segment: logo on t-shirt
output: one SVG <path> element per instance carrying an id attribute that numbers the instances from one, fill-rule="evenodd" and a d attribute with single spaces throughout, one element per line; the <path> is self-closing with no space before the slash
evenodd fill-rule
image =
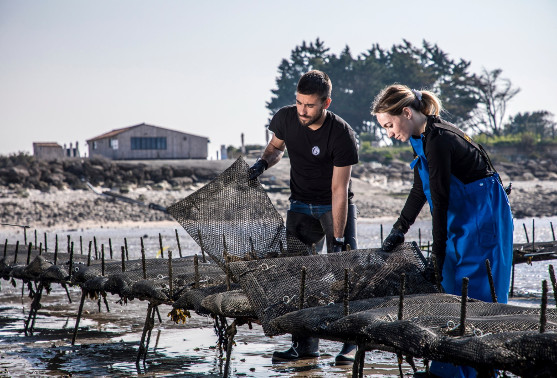
<path id="1" fill-rule="evenodd" d="M 320 154 L 320 150 L 318 146 L 314 146 L 312 149 L 312 153 L 314 156 L 318 156 Z"/>

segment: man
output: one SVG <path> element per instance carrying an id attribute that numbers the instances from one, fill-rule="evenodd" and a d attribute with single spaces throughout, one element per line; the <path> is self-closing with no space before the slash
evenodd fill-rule
<path id="1" fill-rule="evenodd" d="M 267 169 L 278 163 L 287 147 L 291 165 L 290 178 L 291 198 L 286 223 L 287 231 L 309 246 L 321 242 L 326 235 L 328 253 L 344 251 L 349 244 L 352 250 L 357 248 L 356 233 L 356 210 L 351 201 L 353 195 L 350 189 L 351 165 L 358 163 L 357 145 L 353 130 L 342 118 L 327 110 L 331 103 L 332 84 L 328 76 L 323 72 L 314 69 L 303 75 L 298 82 L 296 94 L 296 104 L 284 107 L 277 112 L 272 119 L 269 128 L 274 134 L 262 156 L 250 169 L 250 179 L 255 179 Z M 315 357 L 319 357 L 317 338 L 299 338 L 293 335 L 293 342 L 291 348 L 283 352 L 274 352 L 272 361 L 281 361 Z M 349 364 L 353 362 L 354 345 L 345 344 L 336 359 L 336 364 Z"/>

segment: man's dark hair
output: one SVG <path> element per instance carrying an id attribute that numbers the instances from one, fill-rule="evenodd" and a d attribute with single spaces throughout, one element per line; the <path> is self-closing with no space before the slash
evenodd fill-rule
<path id="1" fill-rule="evenodd" d="M 321 71 L 317 70 L 313 70 L 304 74 L 300 79 L 297 85 L 297 92 L 306 95 L 311 95 L 316 94 L 321 98 L 322 102 L 331 97 L 332 85 L 331 81 L 327 74 Z"/>

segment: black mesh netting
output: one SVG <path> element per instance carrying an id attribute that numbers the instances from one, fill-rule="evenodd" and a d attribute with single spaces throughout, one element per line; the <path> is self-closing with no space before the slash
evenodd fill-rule
<path id="1" fill-rule="evenodd" d="M 282 217 L 276 210 L 258 180 L 248 180 L 248 164 L 240 156 L 229 168 L 208 184 L 182 200 L 168 207 L 167 211 L 179 222 L 193 239 L 224 269 L 226 263 L 225 256 L 230 256 L 231 261 L 242 259 L 256 259 L 292 255 L 308 254 L 308 248 L 296 239 L 290 237 L 287 244 L 286 229 Z"/>
<path id="2" fill-rule="evenodd" d="M 335 303 L 324 306 L 313 307 L 291 312 L 276 318 L 271 321 L 271 325 L 282 333 L 287 333 L 301 335 L 311 335 L 317 337 L 340 341 L 345 341 L 348 335 L 331 333 L 328 328 L 330 324 L 345 317 L 345 311 L 347 310 L 349 314 L 355 314 L 363 311 L 386 308 L 390 311 L 399 305 L 400 300 L 399 296 L 386 296 L 352 301 L 350 301 L 346 307 L 344 303 Z M 405 297 L 403 303 L 403 309 L 414 304 L 431 303 L 435 305 L 443 303 L 451 303 L 460 305 L 461 297 L 449 294 L 429 294 L 416 294 Z M 468 299 L 472 304 L 476 299 Z"/>
<path id="3" fill-rule="evenodd" d="M 438 291 L 434 285 L 425 279 L 423 274 L 425 267 L 421 253 L 410 243 L 401 244 L 393 253 L 386 253 L 376 249 L 358 250 L 333 254 L 288 257 L 255 261 L 241 261 L 230 264 L 230 269 L 246 293 L 254 310 L 257 314 L 265 333 L 270 336 L 282 333 L 270 323 L 274 318 L 299 309 L 301 293 L 302 269 L 305 269 L 305 284 L 303 288 L 303 307 L 320 306 L 344 301 L 346 291 L 350 300 L 387 296 L 399 294 L 401 274 L 406 274 L 406 293 L 433 293 Z M 348 291 L 345 285 L 346 268 L 348 276 Z"/>
<path id="4" fill-rule="evenodd" d="M 219 267 L 213 264 L 203 263 L 195 264 L 195 257 L 172 259 L 171 263 L 166 259 L 129 260 L 123 263 L 111 261 L 103 264 L 96 261 L 90 266 L 83 264 L 78 264 L 73 267 L 72 283 L 78 284 L 88 291 L 93 292 L 105 292 L 120 296 L 127 299 L 132 299 L 136 298 L 152 302 L 169 303 L 180 297 L 183 291 L 195 286 L 207 286 L 221 284 L 225 281 L 225 275 Z M 172 273 L 172 280 L 169 278 Z"/>
<path id="5" fill-rule="evenodd" d="M 539 333 L 541 309 L 478 301 L 470 299 L 466 306 L 464 334 L 460 336 L 461 303 L 460 297 L 444 294 L 410 295 L 404 298 L 402 309 L 402 320 L 398 320 L 400 297 L 379 298 L 350 302 L 348 308 L 351 314 L 344 317 L 344 306 L 338 304 L 301 310 L 284 315 L 272 321 L 272 325 L 284 332 L 313 336 L 363 345 L 370 349 L 382 349 L 399 352 L 410 356 L 471 366 L 481 370 L 496 368 L 527 376 L 548 375 L 547 371 L 557 371 L 557 309 L 545 309 L 545 333 Z"/>

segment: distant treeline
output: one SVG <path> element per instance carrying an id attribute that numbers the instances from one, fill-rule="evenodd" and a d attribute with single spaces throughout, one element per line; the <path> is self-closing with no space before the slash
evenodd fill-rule
<path id="1" fill-rule="evenodd" d="M 502 78 L 502 69 L 484 70 L 479 74 L 469 72 L 471 62 L 463 59 L 453 59 L 437 45 L 423 41 L 421 48 L 406 41 L 394 45 L 389 49 L 384 49 L 375 44 L 368 50 L 354 57 L 347 45 L 338 56 L 330 51 L 318 37 L 315 42 L 303 43 L 292 50 L 289 59 L 283 59 L 278 68 L 275 87 L 267 107 L 271 115 L 284 106 L 293 104 L 297 81 L 302 74 L 312 69 L 321 69 L 330 76 L 333 84 L 333 101 L 330 109 L 346 120 L 366 143 L 388 139 L 370 114 L 370 105 L 376 94 L 384 87 L 395 82 L 407 85 L 412 88 L 432 90 L 442 100 L 445 111 L 441 116 L 473 135 L 482 134 L 491 137 L 526 135 L 535 140 L 556 139 L 556 124 L 553 120 L 553 114 L 545 110 L 520 113 L 505 119 L 507 103 L 521 90 L 514 87 L 509 79 Z"/>

